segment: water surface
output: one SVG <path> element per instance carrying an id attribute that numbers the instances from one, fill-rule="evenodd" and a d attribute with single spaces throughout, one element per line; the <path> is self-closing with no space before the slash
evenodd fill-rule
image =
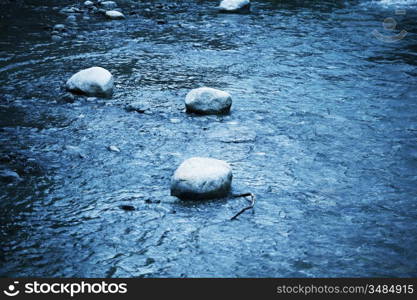
<path id="1" fill-rule="evenodd" d="M 88 277 L 288 277 L 417 276 L 417 115 L 416 94 L 417 74 L 416 1 L 253 1 L 252 14 L 242 15 L 217 14 L 215 1 L 117 1 L 128 18 L 122 21 L 109 21 L 95 14 L 79 13 L 75 24 L 68 24 L 61 9 L 77 1 L 32 1 L 2 4 L 0 24 L 0 168 L 15 171 L 22 180 L 0 181 L 1 241 L 0 276 Z M 243 198 L 184 203 L 169 195 L 169 179 L 179 163 L 192 156 L 208 156 L 229 161 L 234 171 L 233 193 L 253 192 L 258 198 L 255 210 L 244 213 L 235 222 L 228 219 L 247 204 Z M 115 76 L 116 88 L 111 100 L 79 96 L 72 104 L 65 101 L 63 84 L 75 71 L 95 65 L 107 68 Z M 184 97 L 189 90 L 201 86 L 220 88 L 232 94 L 233 106 L 230 116 L 195 116 L 184 113 Z M 65 22 L 69 36 L 60 41 L 52 41 L 50 26 Z M 375 30 L 390 38 L 404 29 L 409 34 L 394 44 L 375 38 Z M 126 112 L 125 106 L 140 101 L 146 113 Z M 395 31 L 384 29 L 382 22 L 390 16 L 399 22 Z M 119 146 L 121 153 L 108 151 L 109 144 Z M 132 205 L 135 211 L 123 211 L 120 205 Z M 399 8 L 406 14 L 395 15 Z"/>

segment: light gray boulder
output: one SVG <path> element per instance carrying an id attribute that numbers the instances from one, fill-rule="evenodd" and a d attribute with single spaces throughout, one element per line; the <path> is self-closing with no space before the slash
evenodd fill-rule
<path id="1" fill-rule="evenodd" d="M 122 13 L 118 11 L 112 10 L 111 11 L 107 11 L 105 12 L 105 16 L 110 19 L 117 19 L 115 20 L 125 19 L 125 15 Z"/>
<path id="2" fill-rule="evenodd" d="M 200 87 L 202 88 L 193 89 L 186 95 L 185 102 L 187 112 L 191 112 L 199 114 L 224 114 L 229 113 L 232 103 L 232 99 L 229 93 L 216 89 L 205 87 Z"/>
<path id="3" fill-rule="evenodd" d="M 219 10 L 222 12 L 236 13 L 237 12 L 249 12 L 250 10 L 250 0 L 222 0 L 219 6 Z"/>
<path id="4" fill-rule="evenodd" d="M 66 82 L 66 86 L 67 90 L 77 93 L 84 94 L 91 96 L 103 96 L 108 97 L 112 95 L 114 83 L 114 79 L 111 73 L 105 69 L 100 67 L 92 67 L 87 69 L 82 70 L 75 74 Z"/>
<path id="5" fill-rule="evenodd" d="M 56 31 L 61 32 L 66 30 L 64 29 L 66 29 L 64 24 L 57 24 L 53 26 L 53 30 Z"/>
<path id="6" fill-rule="evenodd" d="M 19 174 L 11 170 L 0 170 L 0 181 L 7 183 L 22 181 L 22 179 L 19 175 Z"/>
<path id="7" fill-rule="evenodd" d="M 232 171 L 230 165 L 224 161 L 211 158 L 197 157 L 193 157 L 183 162 L 175 172 L 171 180 L 171 195 L 184 200 L 194 200 L 218 198 L 227 196 L 230 190 L 232 181 Z"/>

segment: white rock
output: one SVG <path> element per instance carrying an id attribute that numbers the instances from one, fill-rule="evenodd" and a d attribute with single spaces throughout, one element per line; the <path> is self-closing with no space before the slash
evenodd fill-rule
<path id="1" fill-rule="evenodd" d="M 6 182 L 9 183 L 16 181 L 21 181 L 22 179 L 17 173 L 11 170 L 0 170 L 0 181 Z"/>
<path id="2" fill-rule="evenodd" d="M 193 89 L 187 95 L 185 99 L 185 103 L 187 112 L 192 112 L 202 114 L 221 114 L 228 113 L 232 104 L 232 99 L 229 93 L 219 90 L 211 88 L 205 87 Z"/>
<path id="3" fill-rule="evenodd" d="M 243 143 L 254 142 L 256 138 L 256 133 L 253 127 L 234 125 L 229 125 L 224 123 L 213 126 L 210 126 L 206 134 L 209 140 L 215 140 L 220 141 L 226 143 Z"/>
<path id="4" fill-rule="evenodd" d="M 228 193 L 231 187 L 232 177 L 231 167 L 224 161 L 211 158 L 193 157 L 183 162 L 175 172 L 171 180 L 171 195 L 184 200 L 192 200 L 216 198 L 225 197 Z"/>
<path id="5" fill-rule="evenodd" d="M 229 12 L 248 11 L 249 11 L 250 7 L 250 0 L 222 0 L 219 6 L 220 11 Z"/>
<path id="6" fill-rule="evenodd" d="M 111 10 L 113 11 L 106 11 L 105 15 L 107 15 L 105 16 L 111 19 L 123 19 L 125 18 L 124 14 L 118 11 L 117 11 Z"/>
<path id="7" fill-rule="evenodd" d="M 126 110 L 130 112 L 134 112 L 133 111 L 141 113 L 145 113 L 145 112 L 150 110 L 150 106 L 146 103 L 140 101 L 136 101 L 129 104 L 125 107 Z"/>
<path id="8" fill-rule="evenodd" d="M 60 13 L 67 14 L 72 13 L 76 13 L 80 11 L 77 8 L 73 7 L 66 7 L 62 9 L 61 8 Z"/>
<path id="9" fill-rule="evenodd" d="M 119 148 L 116 146 L 112 145 L 111 144 L 108 148 L 109 151 L 116 152 L 121 152 Z"/>
<path id="10" fill-rule="evenodd" d="M 114 80 L 112 74 L 104 68 L 98 67 L 93 67 L 86 69 L 82 70 L 75 74 L 67 81 L 66 86 L 69 91 L 76 92 L 93 96 L 111 96 L 113 89 L 114 84 Z"/>
<path id="11" fill-rule="evenodd" d="M 58 35 L 52 35 L 51 37 L 52 41 L 56 41 L 55 42 L 63 40 L 62 39 L 62 37 Z"/>
<path id="12" fill-rule="evenodd" d="M 100 2 L 100 6 L 101 6 L 107 9 L 113 9 L 118 7 L 116 6 L 118 6 L 116 2 L 112 1 L 102 1 L 104 2 Z"/>
<path id="13" fill-rule="evenodd" d="M 56 31 L 64 31 L 65 29 L 65 25 L 63 24 L 56 24 L 55 26 L 54 24 L 53 30 Z"/>

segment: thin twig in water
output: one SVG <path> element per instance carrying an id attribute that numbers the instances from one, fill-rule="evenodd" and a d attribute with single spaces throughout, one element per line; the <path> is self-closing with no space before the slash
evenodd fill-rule
<path id="1" fill-rule="evenodd" d="M 246 197 L 250 196 L 252 198 L 249 201 L 252 203 L 248 206 L 244 208 L 232 217 L 230 220 L 234 220 L 240 215 L 247 210 L 252 209 L 254 206 L 256 202 L 256 196 L 254 194 L 250 193 L 243 193 L 245 194 L 233 195 L 234 198 L 241 197 Z"/>

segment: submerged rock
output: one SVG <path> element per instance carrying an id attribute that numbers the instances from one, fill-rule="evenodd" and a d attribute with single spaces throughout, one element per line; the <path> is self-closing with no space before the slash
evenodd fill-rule
<path id="1" fill-rule="evenodd" d="M 80 147 L 70 145 L 66 145 L 64 148 L 64 152 L 72 156 L 78 157 L 81 158 L 86 158 L 86 156 L 83 151 Z"/>
<path id="2" fill-rule="evenodd" d="M 61 99 L 65 102 L 70 103 L 74 103 L 76 99 L 74 95 L 70 93 L 65 93 L 62 97 Z"/>
<path id="3" fill-rule="evenodd" d="M 94 67 L 82 70 L 75 74 L 67 81 L 66 86 L 67 89 L 72 92 L 84 94 L 92 96 L 111 96 L 113 89 L 114 83 L 114 79 L 111 73 L 105 69 L 100 67 Z"/>
<path id="4" fill-rule="evenodd" d="M 135 209 L 135 207 L 130 205 L 120 205 L 119 208 L 126 211 L 134 211 Z"/>
<path id="5" fill-rule="evenodd" d="M 211 158 L 193 157 L 183 162 L 175 172 L 171 180 L 171 195 L 184 200 L 192 200 L 218 198 L 227 196 L 231 188 L 232 176 L 232 170 L 227 162 Z"/>
<path id="6" fill-rule="evenodd" d="M 121 152 L 121 150 L 116 146 L 112 145 L 111 144 L 108 148 L 109 151 L 116 152 Z"/>
<path id="7" fill-rule="evenodd" d="M 232 99 L 229 93 L 219 90 L 211 88 L 205 87 L 194 89 L 187 94 L 185 101 L 187 112 L 192 112 L 200 114 L 225 114 L 229 112 L 232 104 Z"/>
<path id="8" fill-rule="evenodd" d="M 138 101 L 136 102 L 131 103 L 127 105 L 126 104 L 125 110 L 129 112 L 133 112 L 144 113 L 150 110 L 150 108 L 148 104 Z"/>
<path id="9" fill-rule="evenodd" d="M 66 18 L 66 22 L 69 23 L 75 23 L 77 19 L 78 18 L 74 15 L 70 15 Z"/>
<path id="10" fill-rule="evenodd" d="M 100 2 L 100 6 L 102 6 L 104 8 L 109 9 L 113 9 L 118 7 L 117 3 L 113 1 L 102 1 L 104 2 Z"/>
<path id="11" fill-rule="evenodd" d="M 247 143 L 254 142 L 256 138 L 256 133 L 254 129 L 246 126 L 234 125 L 221 124 L 212 127 L 208 130 L 207 135 L 208 139 L 213 140 L 220 141 L 224 143 Z"/>
<path id="12" fill-rule="evenodd" d="M 107 18 L 112 19 L 125 19 L 125 18 L 124 14 L 118 11 L 113 10 L 111 11 L 106 11 L 105 14 Z"/>
<path id="13" fill-rule="evenodd" d="M 89 7 L 95 6 L 93 5 L 95 4 L 91 1 L 88 1 L 88 0 L 84 2 L 84 6 Z"/>
<path id="14" fill-rule="evenodd" d="M 224 0 L 220 2 L 219 8 L 221 12 L 249 12 L 250 10 L 250 0 Z"/>

